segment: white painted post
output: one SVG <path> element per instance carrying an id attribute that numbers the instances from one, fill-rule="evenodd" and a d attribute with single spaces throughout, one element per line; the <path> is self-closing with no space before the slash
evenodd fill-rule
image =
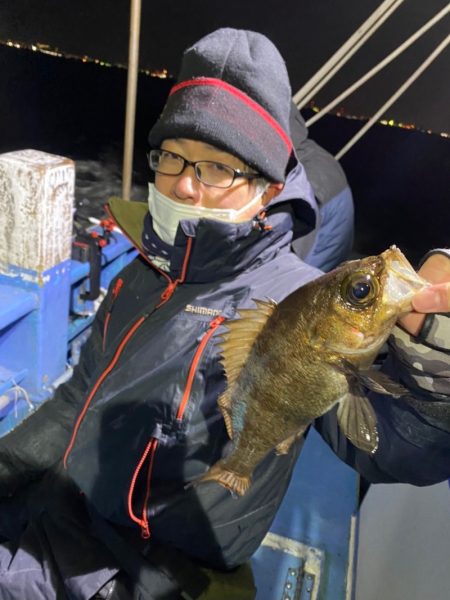
<path id="1" fill-rule="evenodd" d="M 73 161 L 67 158 L 35 150 L 22 150 L 0 154 L 0 272 L 7 274 L 10 266 L 35 271 L 40 274 L 70 258 L 74 200 L 74 184 L 75 170 Z"/>
<path id="2" fill-rule="evenodd" d="M 36 150 L 22 150 L 0 154 L 0 287 L 3 292 L 0 312 L 4 310 L 11 311 L 11 305 L 17 304 L 19 298 L 25 299 L 27 310 L 31 296 L 33 310 L 10 322 L 7 337 L 0 331 L 0 368 L 11 377 L 11 385 L 16 382 L 16 377 L 21 376 L 20 384 L 34 401 L 39 402 L 48 398 L 52 392 L 52 383 L 64 374 L 66 368 L 68 349 L 69 308 L 71 291 L 70 278 L 75 170 L 73 160 Z"/>

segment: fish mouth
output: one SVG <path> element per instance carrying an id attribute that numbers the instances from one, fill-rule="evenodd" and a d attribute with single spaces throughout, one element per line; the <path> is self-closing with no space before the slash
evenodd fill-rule
<path id="1" fill-rule="evenodd" d="M 369 336 L 367 337 L 361 334 L 360 344 L 353 347 L 347 346 L 343 344 L 339 344 L 327 343 L 327 350 L 340 354 L 350 359 L 358 356 L 362 361 L 366 356 L 370 357 L 367 364 L 369 365 L 389 335 L 386 332 L 377 336 Z"/>
<path id="2" fill-rule="evenodd" d="M 383 298 L 383 303 L 387 306 L 391 306 L 394 311 L 399 315 L 407 313 L 412 310 L 412 298 L 420 291 L 431 284 L 417 273 L 401 251 L 396 246 L 392 246 L 381 255 L 385 261 L 387 274 L 384 287 Z"/>

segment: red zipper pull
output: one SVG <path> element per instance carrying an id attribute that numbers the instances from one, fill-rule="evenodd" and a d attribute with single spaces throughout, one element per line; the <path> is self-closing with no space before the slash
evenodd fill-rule
<path id="1" fill-rule="evenodd" d="M 186 275 L 187 267 L 191 251 L 192 245 L 192 238 L 188 237 L 187 242 L 187 246 L 182 268 L 181 276 L 174 281 L 170 280 L 168 275 L 162 271 L 160 271 L 169 281 L 169 282 L 166 288 L 162 293 L 160 297 L 161 301 L 156 308 L 158 308 L 163 304 L 169 300 L 172 296 L 178 284 L 184 283 Z"/>
<path id="2" fill-rule="evenodd" d="M 149 539 L 151 535 L 148 523 L 146 522 L 141 528 L 141 537 L 144 539 Z"/>
<path id="3" fill-rule="evenodd" d="M 165 302 L 170 299 L 174 292 L 178 282 L 176 281 L 171 281 L 163 292 L 160 297 L 163 302 Z"/>
<path id="4" fill-rule="evenodd" d="M 210 329 L 214 329 L 221 325 L 225 320 L 225 317 L 221 316 L 218 316 L 210 322 L 210 326 L 209 327 Z"/>

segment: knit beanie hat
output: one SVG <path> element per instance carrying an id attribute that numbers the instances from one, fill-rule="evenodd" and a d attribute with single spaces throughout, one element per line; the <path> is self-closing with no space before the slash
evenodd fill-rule
<path id="1" fill-rule="evenodd" d="M 150 147 L 159 147 L 164 140 L 170 138 L 186 138 L 209 143 L 238 157 L 262 175 L 272 181 L 281 182 L 285 181 L 286 169 L 292 150 L 292 144 L 289 133 L 289 116 L 291 108 L 291 88 L 284 60 L 272 42 L 263 35 L 252 31 L 222 28 L 204 37 L 184 52 L 178 82 L 171 90 L 163 112 L 149 134 Z"/>

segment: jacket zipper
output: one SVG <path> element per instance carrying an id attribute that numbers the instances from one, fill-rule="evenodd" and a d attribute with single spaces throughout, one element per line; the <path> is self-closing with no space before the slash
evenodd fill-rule
<path id="1" fill-rule="evenodd" d="M 73 447 L 79 428 L 84 417 L 92 400 L 100 386 L 109 374 L 114 368 L 118 361 L 123 351 L 129 340 L 146 319 L 150 313 L 140 317 L 131 328 L 124 337 L 117 348 L 111 361 L 107 367 L 96 382 L 88 396 L 81 412 L 76 421 L 69 444 L 64 455 L 63 462 L 65 468 L 67 468 L 67 459 Z"/>
<path id="2" fill-rule="evenodd" d="M 149 264 L 163 276 L 168 281 L 167 286 L 160 296 L 160 303 L 155 307 L 158 308 L 167 302 L 172 296 L 178 284 L 184 282 L 188 264 L 192 248 L 193 239 L 190 237 L 187 238 L 187 246 L 184 258 L 180 277 L 174 280 L 172 280 L 166 272 L 158 268 L 155 264 L 150 261 L 148 257 L 125 232 L 124 233 L 112 214 L 108 205 L 105 205 L 105 209 L 113 223 L 122 231 L 125 236 L 147 262 Z"/>
<path id="3" fill-rule="evenodd" d="M 176 415 L 176 420 L 181 421 L 188 403 L 190 396 L 193 382 L 196 371 L 202 355 L 207 345 L 215 330 L 225 321 L 225 317 L 218 316 L 210 322 L 209 327 L 202 338 L 192 360 L 189 370 L 185 389 Z"/>
<path id="4" fill-rule="evenodd" d="M 67 459 L 73 447 L 79 428 L 92 400 L 100 386 L 109 374 L 114 368 L 118 361 L 126 345 L 135 332 L 150 315 L 164 304 L 170 299 L 178 284 L 183 282 L 185 277 L 192 245 L 192 238 L 188 238 L 186 253 L 184 259 L 181 275 L 177 280 L 173 281 L 166 275 L 170 282 L 169 284 L 161 295 L 161 301 L 156 305 L 152 311 L 140 317 L 131 328 L 124 337 L 117 348 L 111 361 L 99 378 L 92 389 L 87 398 L 84 406 L 75 424 L 69 444 L 64 455 L 63 462 L 65 468 L 67 468 Z"/>
<path id="5" fill-rule="evenodd" d="M 151 478 L 152 474 L 155 454 L 158 444 L 158 440 L 155 438 L 151 438 L 147 445 L 143 454 L 134 472 L 130 486 L 128 496 L 128 512 L 131 519 L 141 527 L 141 535 L 144 539 L 148 539 L 151 535 L 150 532 L 147 511 L 148 504 L 150 497 Z M 137 516 L 134 512 L 132 504 L 132 500 L 137 479 L 147 458 L 148 458 L 148 466 L 146 482 L 146 491 L 142 510 L 141 517 Z"/>
<path id="6" fill-rule="evenodd" d="M 103 335 L 102 350 L 105 351 L 107 334 L 109 323 L 114 305 L 117 298 L 123 285 L 123 279 L 119 278 L 116 283 L 112 291 L 112 296 L 109 308 L 105 318 L 103 329 Z"/>
<path id="7" fill-rule="evenodd" d="M 140 317 L 123 338 L 115 352 L 112 360 L 100 376 L 88 396 L 81 412 L 77 419 L 67 448 L 63 458 L 63 462 L 64 468 L 67 468 L 67 460 L 73 448 L 79 429 L 91 402 L 96 393 L 103 382 L 116 365 L 126 345 L 135 332 L 150 315 L 168 301 L 172 296 L 178 284 L 183 283 L 185 279 L 190 256 L 192 249 L 193 239 L 188 236 L 186 251 L 183 261 L 181 273 L 179 278 L 173 280 L 163 271 L 157 268 L 148 258 L 133 242 L 128 236 L 126 236 L 133 245 L 151 266 L 160 272 L 168 282 L 166 289 L 162 292 L 159 303 L 154 307 L 152 311 Z M 147 515 L 147 507 L 150 495 L 150 483 L 155 453 L 158 443 L 156 439 L 152 437 L 143 455 L 133 476 L 132 482 L 130 487 L 128 508 L 130 517 L 141 525 L 142 537 L 150 537 Z M 148 455 L 150 457 L 147 478 L 146 493 L 142 513 L 142 519 L 136 520 L 137 518 L 132 511 L 131 502 L 135 484 L 138 474 Z M 114 224 L 118 225 L 108 207 L 105 208 Z M 122 286 L 121 284 L 116 294 L 118 294 Z"/>
<path id="8" fill-rule="evenodd" d="M 150 497 L 151 481 L 154 459 L 158 443 L 155 438 L 151 438 L 134 472 L 128 495 L 128 510 L 130 518 L 141 527 L 141 536 L 145 539 L 150 538 L 150 533 L 147 512 L 148 514 L 148 504 Z M 189 369 L 186 386 L 177 412 L 176 419 L 181 422 L 188 403 L 195 374 L 202 355 L 208 343 L 214 332 L 225 320 L 225 318 L 218 316 L 209 325 L 208 329 L 203 336 L 201 341 L 194 355 Z M 147 458 L 149 462 L 147 474 L 146 491 L 140 519 L 133 511 L 132 501 L 137 478 Z"/>
<path id="9" fill-rule="evenodd" d="M 192 248 L 193 239 L 189 236 L 187 239 L 187 245 L 182 267 L 181 273 L 179 278 L 172 280 L 166 275 L 169 280 L 169 282 L 166 288 L 162 293 L 160 297 L 161 302 L 155 307 L 158 308 L 167 302 L 172 296 L 178 284 L 183 283 L 185 279 L 189 260 Z"/>

